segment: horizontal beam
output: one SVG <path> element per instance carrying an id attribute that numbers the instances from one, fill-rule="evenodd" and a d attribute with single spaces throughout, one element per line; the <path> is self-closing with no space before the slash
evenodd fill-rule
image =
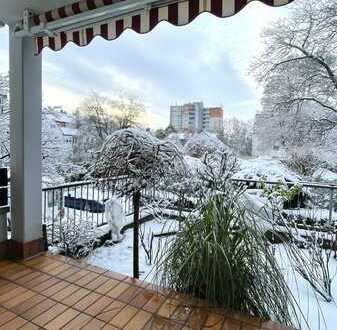
<path id="1" fill-rule="evenodd" d="M 32 26 L 29 31 L 22 29 L 15 32 L 16 37 L 51 35 L 63 31 L 67 31 L 79 29 L 91 25 L 113 18 L 145 10 L 151 8 L 151 4 L 158 3 L 162 1 L 146 0 L 127 0 L 111 5 L 102 7 L 75 15 L 37 26 Z"/>

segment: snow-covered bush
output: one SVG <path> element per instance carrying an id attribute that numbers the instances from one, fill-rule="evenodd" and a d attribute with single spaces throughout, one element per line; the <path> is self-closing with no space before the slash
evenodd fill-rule
<path id="1" fill-rule="evenodd" d="M 214 135 L 203 131 L 204 132 L 194 134 L 186 143 L 183 150 L 185 154 L 193 157 L 200 158 L 206 154 L 204 153 L 210 153 L 216 151 L 228 152 L 229 148 L 220 140 Z"/>
<path id="2" fill-rule="evenodd" d="M 95 229 L 92 224 L 93 223 L 83 219 L 79 220 L 81 221 L 70 218 L 62 219 L 59 226 L 60 227 L 55 229 L 60 231 L 60 242 L 58 246 L 66 255 L 76 258 L 82 258 L 88 256 L 93 250 L 96 243 L 96 236 Z"/>
<path id="3" fill-rule="evenodd" d="M 122 239 L 120 232 L 122 228 L 126 223 L 126 219 L 122 204 L 118 198 L 112 197 L 114 198 L 111 198 L 105 202 L 105 214 L 104 214 L 106 222 L 109 224 L 109 229 L 110 227 L 111 234 L 115 236 L 117 241 L 123 240 Z"/>
<path id="4" fill-rule="evenodd" d="M 292 170 L 301 175 L 308 177 L 312 175 L 318 167 L 322 166 L 323 164 L 322 160 L 320 159 L 315 150 L 307 147 L 297 148 L 289 151 L 288 158 L 284 161 L 287 166 Z"/>

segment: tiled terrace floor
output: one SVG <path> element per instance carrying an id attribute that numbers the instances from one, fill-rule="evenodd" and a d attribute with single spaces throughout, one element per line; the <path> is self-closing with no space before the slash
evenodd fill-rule
<path id="1" fill-rule="evenodd" d="M 267 322 L 263 322 L 237 314 L 226 314 L 222 312 L 198 307 L 186 307 L 191 305 L 186 298 L 159 293 L 149 285 L 134 280 L 122 275 L 86 265 L 80 265 L 73 262 L 66 262 L 65 257 L 44 255 L 24 262 L 0 261 L 0 330 L 20 329 L 24 330 L 45 329 L 51 330 L 62 329 L 85 329 L 89 330 L 104 329 L 108 330 L 121 329 L 215 329 L 234 330 L 283 329 L 283 327 Z"/>

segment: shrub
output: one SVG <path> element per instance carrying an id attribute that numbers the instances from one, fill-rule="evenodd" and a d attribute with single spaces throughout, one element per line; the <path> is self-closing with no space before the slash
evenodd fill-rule
<path id="1" fill-rule="evenodd" d="M 169 245 L 158 263 L 157 279 L 160 285 L 203 299 L 213 306 L 242 312 L 265 319 L 272 319 L 287 325 L 293 325 L 292 315 L 296 314 L 292 296 L 281 272 L 261 233 L 254 224 L 254 220 L 247 216 L 247 211 L 238 204 L 241 192 L 232 188 L 223 195 L 218 195 L 211 198 L 199 215 L 190 216 L 182 225 L 181 230 L 178 234 L 176 240 Z"/>

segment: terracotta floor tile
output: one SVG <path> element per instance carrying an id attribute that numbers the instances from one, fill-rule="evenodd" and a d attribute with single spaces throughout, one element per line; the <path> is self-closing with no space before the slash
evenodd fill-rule
<path id="1" fill-rule="evenodd" d="M 92 320 L 88 322 L 85 326 L 80 329 L 82 330 L 97 330 L 102 329 L 105 324 L 105 323 L 97 319 L 92 319 Z"/>
<path id="2" fill-rule="evenodd" d="M 89 283 L 87 283 L 84 287 L 90 290 L 94 290 L 101 286 L 109 280 L 109 278 L 100 275 L 95 279 Z"/>
<path id="3" fill-rule="evenodd" d="M 15 282 L 19 284 L 20 285 L 24 285 L 29 282 L 35 278 L 39 277 L 41 274 L 40 272 L 34 271 L 33 272 L 22 277 L 16 280 Z"/>
<path id="4" fill-rule="evenodd" d="M 77 316 L 61 329 L 64 330 L 76 330 L 80 329 L 92 320 L 92 317 L 89 316 L 85 314 L 80 314 Z M 94 327 L 93 329 L 95 329 Z"/>
<path id="5" fill-rule="evenodd" d="M 135 307 L 141 308 L 150 300 L 156 295 L 154 292 L 147 290 L 142 290 L 135 298 L 130 301 L 130 305 L 134 306 Z"/>
<path id="6" fill-rule="evenodd" d="M 39 273 L 40 275 L 36 277 L 32 280 L 24 284 L 25 287 L 32 288 L 42 283 L 51 279 L 51 277 L 45 274 L 41 273 Z"/>
<path id="7" fill-rule="evenodd" d="M 10 283 L 10 282 L 4 279 L 1 279 L 0 277 L 0 288 L 1 288 L 6 285 Z"/>
<path id="8" fill-rule="evenodd" d="M 14 281 L 15 281 L 20 278 L 27 275 L 32 273 L 33 271 L 33 270 L 26 268 L 25 268 L 20 271 L 14 273 L 7 277 L 9 280 Z"/>
<path id="9" fill-rule="evenodd" d="M 117 298 L 125 291 L 129 288 L 130 288 L 130 285 L 122 282 L 121 281 L 118 285 L 108 292 L 107 291 L 106 295 L 112 298 Z"/>
<path id="10" fill-rule="evenodd" d="M 87 270 L 92 271 L 99 274 L 103 274 L 103 273 L 107 272 L 107 271 L 103 269 L 92 265 L 88 265 L 86 268 Z"/>
<path id="11" fill-rule="evenodd" d="M 135 316 L 138 310 L 136 308 L 129 305 L 126 305 L 109 323 L 117 327 L 124 329 L 125 325 Z"/>
<path id="12" fill-rule="evenodd" d="M 59 303 L 58 303 L 52 307 L 38 316 L 31 321 L 34 323 L 42 327 L 44 326 L 55 318 L 63 313 L 64 313 L 67 308 L 66 306 Z"/>
<path id="13" fill-rule="evenodd" d="M 66 282 L 61 280 L 62 281 L 60 281 L 54 285 L 43 291 L 43 295 L 50 297 L 59 292 L 65 288 L 70 285 L 70 284 Z"/>
<path id="14" fill-rule="evenodd" d="M 41 330 L 41 328 L 36 325 L 32 324 L 34 323 L 28 322 L 24 324 L 20 329 L 21 330 Z"/>
<path id="15" fill-rule="evenodd" d="M 122 301 L 126 303 L 128 303 L 136 298 L 144 289 L 139 287 L 131 286 L 121 294 L 118 298 L 118 300 Z"/>
<path id="16" fill-rule="evenodd" d="M 59 302 L 63 300 L 74 293 L 75 292 L 81 288 L 73 284 L 69 284 L 69 285 L 55 294 L 50 297 L 53 299 L 59 301 Z"/>
<path id="17" fill-rule="evenodd" d="M 104 330 L 119 330 L 119 329 L 109 324 L 107 324 L 101 329 Z"/>
<path id="18" fill-rule="evenodd" d="M 56 278 L 53 277 L 31 288 L 35 291 L 42 293 L 49 288 L 60 282 L 60 280 Z"/>
<path id="19" fill-rule="evenodd" d="M 86 296 L 75 304 L 73 307 L 76 309 L 80 311 L 84 311 L 102 296 L 93 292 L 90 293 L 90 294 Z"/>
<path id="20" fill-rule="evenodd" d="M 127 277 L 127 276 L 122 274 L 111 271 L 108 271 L 104 273 L 105 276 L 121 281 L 125 280 Z"/>
<path id="21" fill-rule="evenodd" d="M 28 290 L 22 287 L 17 287 L 12 290 L 9 291 L 4 294 L 0 295 L 0 303 L 2 303 L 2 304 L 7 301 L 24 293 L 28 291 Z"/>
<path id="22" fill-rule="evenodd" d="M 91 293 L 90 291 L 86 289 L 81 288 L 79 289 L 64 299 L 63 298 L 62 303 L 70 307 L 74 305 L 86 296 Z"/>
<path id="23" fill-rule="evenodd" d="M 89 274 L 91 272 L 84 270 L 80 270 L 66 278 L 67 281 L 72 283 L 76 283 L 83 277 Z"/>
<path id="24" fill-rule="evenodd" d="M 151 313 L 155 313 L 160 307 L 164 302 L 166 300 L 161 295 L 155 294 L 143 307 L 144 310 L 149 312 Z"/>
<path id="25" fill-rule="evenodd" d="M 109 279 L 108 277 L 108 280 L 103 284 L 97 288 L 96 287 L 95 292 L 102 294 L 105 294 L 110 291 L 120 283 L 120 282 L 114 279 Z"/>
<path id="26" fill-rule="evenodd" d="M 7 323 L 16 317 L 17 317 L 16 314 L 13 313 L 9 311 L 6 311 L 0 314 L 0 326 L 1 326 Z"/>
<path id="27" fill-rule="evenodd" d="M 256 326 L 242 322 L 240 330 L 259 330 L 262 329 L 258 326 Z M 272 330 L 281 330 L 281 329 L 278 324 L 275 328 L 272 328 Z"/>
<path id="28" fill-rule="evenodd" d="M 218 314 L 212 313 L 210 314 L 209 314 L 205 322 L 204 327 L 214 330 L 221 330 L 224 322 L 224 316 Z"/>
<path id="29" fill-rule="evenodd" d="M 40 303 L 46 299 L 44 296 L 37 294 L 36 295 L 29 299 L 11 308 L 11 312 L 12 311 L 18 315 L 20 315 L 26 312 L 26 311 Z"/>
<path id="30" fill-rule="evenodd" d="M 76 284 L 80 286 L 84 286 L 89 283 L 96 279 L 98 276 L 99 278 L 99 274 L 94 272 L 91 272 L 89 273 L 83 277 L 81 278 L 77 281 L 76 280 Z"/>
<path id="31" fill-rule="evenodd" d="M 186 321 L 189 317 L 191 313 L 191 308 L 188 307 L 183 305 L 179 305 L 176 309 L 171 316 L 172 319 L 178 321 L 182 322 Z"/>
<path id="32" fill-rule="evenodd" d="M 27 269 L 25 266 L 17 264 L 14 264 L 9 267 L 1 271 L 1 277 L 8 279 L 9 279 L 14 275 L 23 271 Z"/>
<path id="33" fill-rule="evenodd" d="M 80 270 L 79 268 L 68 265 L 70 267 L 64 271 L 61 272 L 57 274 L 57 277 L 63 279 L 65 279 L 70 276 L 76 273 Z"/>
<path id="34" fill-rule="evenodd" d="M 103 296 L 100 298 L 94 303 L 85 310 L 85 313 L 90 315 L 94 317 L 99 314 L 108 307 L 111 306 L 114 301 L 114 300 L 108 297 L 104 296 Z"/>
<path id="35" fill-rule="evenodd" d="M 9 283 L 5 285 L 1 288 L 0 292 L 0 296 L 1 296 L 19 287 L 18 285 L 10 282 L 7 282 Z"/>
<path id="36" fill-rule="evenodd" d="M 124 328 L 126 330 L 138 330 L 143 328 L 150 319 L 152 316 L 152 314 L 141 310 L 136 313 L 136 314 Z"/>
<path id="37" fill-rule="evenodd" d="M 192 312 L 186 323 L 188 326 L 194 329 L 199 329 L 203 327 L 209 314 L 208 311 L 202 308 L 194 308 Z"/>
<path id="38" fill-rule="evenodd" d="M 125 304 L 121 302 L 117 301 L 114 301 L 113 303 L 104 309 L 101 313 L 96 316 L 96 318 L 107 323 L 111 321 L 125 306 Z"/>
<path id="39" fill-rule="evenodd" d="M 56 261 L 52 263 L 42 267 L 39 269 L 43 272 L 45 272 L 49 274 L 49 272 L 61 266 L 63 264 L 61 263 Z"/>
<path id="40" fill-rule="evenodd" d="M 63 312 L 58 316 L 43 327 L 46 329 L 49 330 L 59 330 L 72 320 L 79 315 L 79 312 L 73 309 L 69 308 Z"/>
<path id="41" fill-rule="evenodd" d="M 34 292 L 29 290 L 21 294 L 16 296 L 9 300 L 3 303 L 3 306 L 9 309 L 11 309 L 16 306 L 20 304 L 29 299 L 30 300 L 33 296 L 38 295 Z"/>
<path id="42" fill-rule="evenodd" d="M 24 325 L 24 324 L 28 322 L 24 319 L 20 317 L 15 317 L 15 318 L 0 327 L 0 330 L 14 330 L 18 329 Z"/>
<path id="43" fill-rule="evenodd" d="M 33 267 L 44 265 L 46 265 L 54 262 L 52 261 L 54 260 L 49 260 L 51 259 L 44 257 L 46 256 L 40 256 L 33 258 L 29 260 L 23 262 L 23 264 L 28 266 Z"/>
<path id="44" fill-rule="evenodd" d="M 62 264 L 61 262 L 61 265 L 48 271 L 48 274 L 54 276 L 55 276 L 68 270 L 71 268 L 71 265 L 66 264 Z"/>
<path id="45" fill-rule="evenodd" d="M 233 312 L 226 315 L 227 316 L 230 318 L 239 320 L 251 325 L 258 327 L 262 326 L 261 325 L 261 320 L 257 318 L 245 315 L 241 313 L 235 313 Z"/>
<path id="46" fill-rule="evenodd" d="M 237 320 L 226 318 L 223 324 L 223 330 L 240 330 L 241 326 L 241 322 L 238 320 Z"/>
<path id="47" fill-rule="evenodd" d="M 22 314 L 22 317 L 28 320 L 31 320 L 35 318 L 45 312 L 57 304 L 53 301 L 49 299 L 45 299 L 40 303 L 29 309 Z"/>
<path id="48" fill-rule="evenodd" d="M 171 299 L 166 299 L 165 302 L 164 302 L 156 313 L 158 316 L 166 318 L 170 318 L 170 317 L 178 307 L 179 303 L 177 300 Z"/>
<path id="49" fill-rule="evenodd" d="M 149 283 L 147 282 L 142 281 L 138 279 L 130 277 L 128 277 L 123 280 L 126 283 L 131 284 L 131 285 L 140 287 L 145 288 L 149 286 Z"/>

